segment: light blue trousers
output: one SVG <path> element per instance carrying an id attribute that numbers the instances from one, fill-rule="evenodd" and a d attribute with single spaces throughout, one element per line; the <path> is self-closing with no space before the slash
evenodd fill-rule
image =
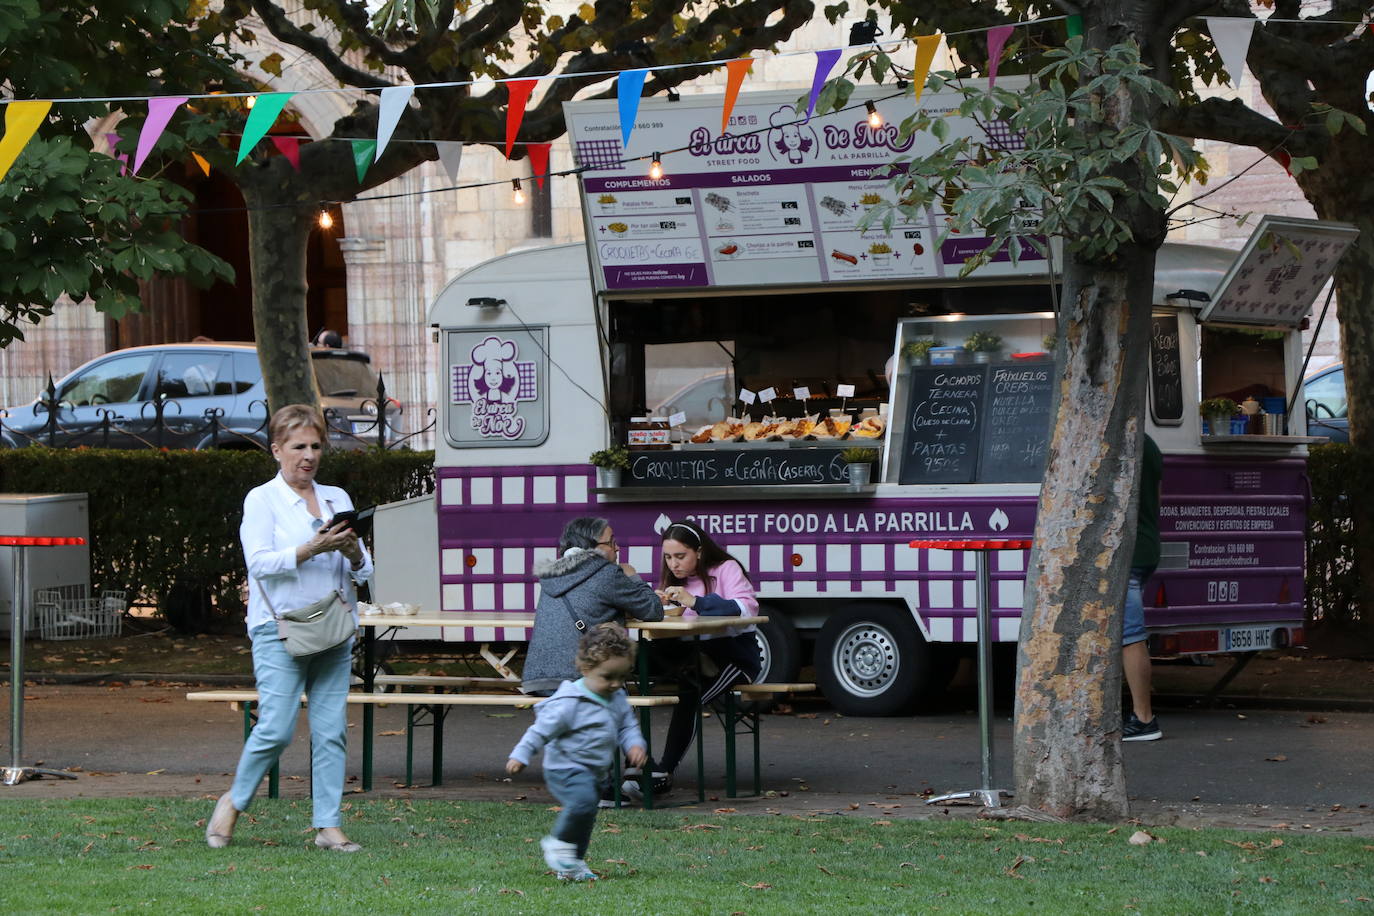
<path id="1" fill-rule="evenodd" d="M 246 812 L 261 781 L 290 743 L 294 734 L 302 694 L 306 695 L 312 746 L 311 784 L 314 828 L 340 827 L 340 810 L 346 763 L 346 698 L 350 683 L 352 639 L 340 647 L 303 659 L 290 655 L 277 635 L 276 623 L 267 623 L 250 632 L 256 682 L 259 695 L 258 718 L 244 746 L 230 792 L 235 809 Z"/>

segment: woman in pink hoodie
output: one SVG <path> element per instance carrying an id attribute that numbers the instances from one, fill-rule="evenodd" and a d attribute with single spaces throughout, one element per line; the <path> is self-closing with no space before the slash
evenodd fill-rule
<path id="1" fill-rule="evenodd" d="M 695 523 L 678 521 L 664 530 L 658 594 L 671 615 L 679 607 L 683 616 L 758 616 L 759 605 L 752 582 L 741 565 Z M 679 702 L 674 708 L 662 756 L 650 764 L 655 794 L 672 789 L 672 775 L 696 736 L 701 718 L 699 711 L 737 683 L 754 681 L 760 673 L 761 659 L 754 625 L 727 628 L 715 634 L 700 636 L 702 654 L 713 663 L 717 673 L 698 682 L 696 669 L 686 663 L 685 653 L 675 674 L 679 684 Z M 632 799 L 640 796 L 639 780 L 630 774 L 621 791 Z"/>

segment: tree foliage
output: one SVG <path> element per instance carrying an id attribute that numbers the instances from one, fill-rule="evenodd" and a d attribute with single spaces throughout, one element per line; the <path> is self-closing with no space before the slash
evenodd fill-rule
<path id="1" fill-rule="evenodd" d="M 11 266 L 0 279 L 0 348 L 23 336 L 23 327 L 42 320 L 62 293 L 78 300 L 88 298 L 96 308 L 116 319 L 139 307 L 138 284 L 156 273 L 186 275 L 200 283 L 233 276 L 227 264 L 197 246 L 188 244 L 176 228 L 190 195 L 170 181 L 122 175 L 120 164 L 105 153 L 104 136 L 93 142 L 86 125 L 111 113 L 104 96 L 154 95 L 199 84 L 229 70 L 229 62 L 214 49 L 214 35 L 197 27 L 189 2 L 113 0 L 96 5 L 29 0 L 0 0 L 0 72 L 5 74 L 7 96 L 16 99 L 89 99 L 93 101 L 57 104 L 0 185 L 0 256 Z M 121 128 L 121 150 L 132 155 L 137 117 Z"/>

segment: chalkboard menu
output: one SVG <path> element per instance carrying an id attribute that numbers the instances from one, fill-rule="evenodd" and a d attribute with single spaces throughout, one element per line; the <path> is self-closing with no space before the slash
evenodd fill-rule
<path id="1" fill-rule="evenodd" d="M 1153 316 L 1151 327 L 1149 376 L 1150 380 L 1150 407 L 1153 418 L 1157 425 L 1180 425 L 1183 417 L 1182 378 L 1182 366 L 1177 315 Z"/>
<path id="2" fill-rule="evenodd" d="M 842 458 L 843 447 L 790 448 L 786 447 L 742 447 L 715 449 L 631 452 L 629 470 L 622 475 L 622 485 L 627 487 L 716 486 L 758 486 L 812 484 L 848 484 L 848 466 Z"/>
<path id="3" fill-rule="evenodd" d="M 1044 361 L 1019 365 L 990 367 L 986 384 L 982 443 L 979 460 L 978 479 L 983 482 L 1037 482 L 1042 478 L 1050 430 L 1050 412 L 1055 378 L 1053 361 Z"/>
<path id="4" fill-rule="evenodd" d="M 934 483 L 970 483 L 975 479 L 983 397 L 987 373 L 987 366 L 950 366 L 946 367 L 913 367 L 911 371 L 908 406 L 905 419 L 904 453 L 900 460 L 899 484 Z"/>

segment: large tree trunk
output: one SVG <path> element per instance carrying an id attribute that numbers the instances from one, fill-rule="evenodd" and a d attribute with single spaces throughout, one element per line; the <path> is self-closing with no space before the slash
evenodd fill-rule
<path id="1" fill-rule="evenodd" d="M 1015 719 L 1014 772 L 1018 802 L 1059 815 L 1115 819 L 1128 814 L 1120 746 L 1121 716 L 1120 613 L 1133 547 L 1154 257 L 1153 247 L 1139 247 L 1122 255 L 1122 269 L 1111 270 L 1071 261 L 1066 265 L 1063 361 L 1056 398 L 1055 420 L 1041 492 L 1021 626 Z"/>

